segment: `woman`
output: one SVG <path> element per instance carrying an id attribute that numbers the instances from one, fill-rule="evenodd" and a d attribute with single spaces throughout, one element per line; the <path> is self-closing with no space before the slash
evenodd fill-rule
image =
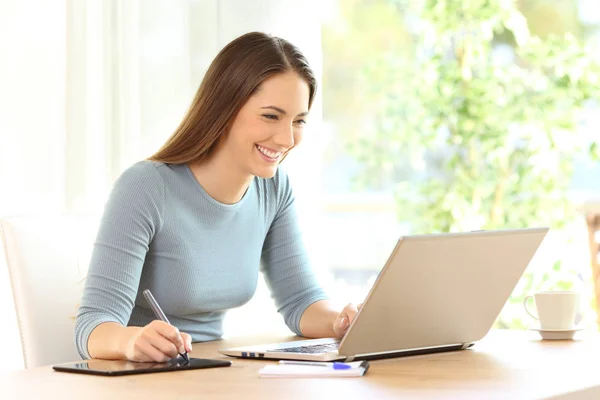
<path id="1" fill-rule="evenodd" d="M 185 118 L 172 136 L 155 155 L 130 167 L 117 180 L 105 208 L 93 253 L 75 329 L 76 344 L 82 358 L 124 359 L 161 362 L 191 350 L 192 342 L 218 339 L 222 334 L 222 321 L 225 310 L 245 304 L 255 292 L 260 266 L 279 311 L 292 332 L 308 337 L 342 337 L 358 310 L 353 304 L 340 311 L 335 309 L 315 280 L 299 233 L 293 195 L 288 178 L 277 166 L 300 141 L 316 89 L 315 78 L 305 58 L 296 47 L 282 39 L 255 32 L 241 36 L 222 49 L 210 66 Z M 141 292 L 150 288 L 172 325 L 156 320 Z"/>

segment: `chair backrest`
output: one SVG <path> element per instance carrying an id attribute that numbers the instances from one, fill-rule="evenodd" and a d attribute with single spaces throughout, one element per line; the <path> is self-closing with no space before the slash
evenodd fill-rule
<path id="1" fill-rule="evenodd" d="M 83 283 L 87 270 L 99 219 L 93 216 L 50 216 L 42 217 L 24 216 L 0 218 L 0 236 L 3 242 L 15 307 L 22 346 L 25 367 L 29 368 L 77 360 L 79 356 L 75 348 L 73 336 L 74 320 L 83 289 Z"/>

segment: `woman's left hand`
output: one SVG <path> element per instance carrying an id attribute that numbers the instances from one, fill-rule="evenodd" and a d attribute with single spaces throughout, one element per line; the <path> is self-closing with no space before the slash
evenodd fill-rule
<path id="1" fill-rule="evenodd" d="M 346 306 L 344 308 L 336 318 L 333 323 L 333 328 L 335 335 L 339 338 L 344 336 L 355 317 L 358 311 L 362 307 L 362 303 L 358 305 L 353 304 L 349 304 Z"/>

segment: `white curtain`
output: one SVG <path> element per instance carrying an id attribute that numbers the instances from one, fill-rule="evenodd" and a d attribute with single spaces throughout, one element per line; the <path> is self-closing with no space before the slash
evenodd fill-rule
<path id="1" fill-rule="evenodd" d="M 114 180 L 129 165 L 152 154 L 173 131 L 181 119 L 211 60 L 226 43 L 245 32 L 258 30 L 284 37 L 300 47 L 309 59 L 319 77 L 321 70 L 320 7 L 317 0 L 299 2 L 291 0 L 78 0 L 57 1 L 36 0 L 0 0 L 0 215 L 63 213 L 78 212 L 93 213 L 100 212 Z M 285 162 L 299 194 L 300 212 L 313 216 L 320 167 L 318 153 L 323 150 L 318 136 L 321 104 L 320 94 L 316 101 L 305 143 L 297 153 Z M 0 260 L 0 313 L 10 326 L 0 339 L 11 348 L 18 348 L 14 311 L 3 256 Z M 256 298 L 264 302 L 268 297 L 262 286 Z M 12 365 L 19 366 L 19 351 L 14 351 Z M 234 314 L 238 322 L 243 322 L 247 312 Z"/>

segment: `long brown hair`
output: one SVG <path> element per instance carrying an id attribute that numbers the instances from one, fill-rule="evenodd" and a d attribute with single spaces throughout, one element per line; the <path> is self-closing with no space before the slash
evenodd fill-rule
<path id="1" fill-rule="evenodd" d="M 316 80 L 307 60 L 297 47 L 283 39 L 258 32 L 251 32 L 238 37 L 223 48 L 210 65 L 194 98 L 185 116 L 179 126 L 158 152 L 149 158 L 149 160 L 175 164 L 201 161 L 210 155 L 216 146 L 220 137 L 227 132 L 232 122 L 242 107 L 263 81 L 271 76 L 289 71 L 293 71 L 306 81 L 309 87 L 309 108 L 311 107 L 316 91 Z"/>

